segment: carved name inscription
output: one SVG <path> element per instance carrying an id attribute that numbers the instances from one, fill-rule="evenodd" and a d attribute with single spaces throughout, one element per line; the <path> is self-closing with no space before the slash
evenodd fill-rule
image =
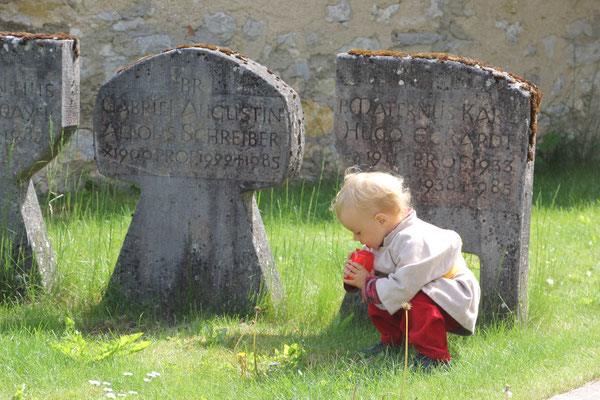
<path id="1" fill-rule="evenodd" d="M 4 172 L 10 170 L 10 176 L 30 176 L 44 166 L 52 157 L 48 152 L 50 147 L 56 148 L 71 136 L 78 122 L 79 108 L 79 68 L 77 60 L 75 39 L 55 40 L 45 37 L 25 39 L 18 34 L 14 36 L 0 36 L 0 113 L 0 168 Z"/>
<path id="2" fill-rule="evenodd" d="M 422 205 L 440 205 L 478 208 L 509 207 L 502 199 L 514 195 L 514 183 L 523 173 L 523 164 L 516 160 L 527 159 L 528 141 L 517 140 L 518 131 L 526 132 L 529 126 L 529 120 L 516 120 L 511 108 L 521 108 L 529 105 L 527 99 L 516 99 L 505 106 L 497 105 L 498 99 L 492 94 L 479 89 L 447 91 L 442 88 L 421 88 L 410 85 L 399 78 L 394 86 L 369 87 L 354 85 L 339 88 L 348 95 L 337 98 L 336 110 L 338 118 L 336 130 L 338 146 L 347 150 L 353 164 L 400 171 L 415 191 L 414 195 Z"/>
<path id="3" fill-rule="evenodd" d="M 3 143 L 0 168 L 4 170 L 8 167 L 9 157 L 8 151 L 14 152 L 24 146 L 28 148 L 28 152 L 41 152 L 47 145 L 51 136 L 58 137 L 61 129 L 60 123 L 61 117 L 60 93 L 57 88 L 61 81 L 61 71 L 55 68 L 50 70 L 40 78 L 38 70 L 32 67 L 16 66 L 13 59 L 13 62 L 0 69 L 0 136 Z M 10 160 L 11 170 L 15 173 L 23 168 L 27 168 L 29 160 L 24 160 L 20 157 L 13 157 L 11 153 Z M 49 132 L 52 118 L 57 125 L 53 127 L 53 132 Z M 6 51 L 0 50 L 0 55 Z M 25 47 L 21 43 L 20 48 Z"/>
<path id="4" fill-rule="evenodd" d="M 53 101 L 56 95 L 56 84 L 51 82 L 34 82 L 36 70 L 25 68 L 3 68 L 0 72 L 0 125 L 2 129 L 2 137 L 16 143 L 31 142 L 40 143 L 43 136 L 49 132 L 49 122 L 54 110 L 48 109 L 53 106 L 58 107 Z"/>
<path id="5" fill-rule="evenodd" d="M 97 104 L 101 112 L 98 140 L 98 156 L 108 175 L 148 175 L 219 179 L 259 182 L 280 182 L 287 172 L 287 164 L 290 157 L 289 128 L 295 121 L 290 121 L 283 98 L 275 93 L 249 93 L 223 92 L 231 89 L 215 81 L 215 66 L 207 64 L 193 52 L 176 50 L 182 52 L 178 57 L 155 61 L 151 70 L 146 70 L 143 64 L 133 66 L 139 75 L 151 74 L 152 87 L 135 85 L 136 81 L 122 82 L 117 78 L 101 88 L 101 102 Z M 198 64 L 191 69 L 185 66 L 197 60 Z M 240 84 L 249 83 L 242 81 L 254 78 L 242 76 Z"/>

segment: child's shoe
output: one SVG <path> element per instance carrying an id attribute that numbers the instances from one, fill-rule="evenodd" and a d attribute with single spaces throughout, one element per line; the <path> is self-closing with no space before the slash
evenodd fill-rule
<path id="1" fill-rule="evenodd" d="M 413 363 L 413 368 L 416 370 L 420 370 L 427 373 L 432 372 L 434 369 L 439 368 L 445 369 L 450 367 L 450 362 L 446 362 L 441 360 L 433 359 L 426 355 L 421 353 L 420 353 L 415 356 Z"/>
<path id="2" fill-rule="evenodd" d="M 386 344 L 381 341 L 378 341 L 373 345 L 369 347 L 363 348 L 361 351 L 364 355 L 369 356 L 375 356 L 381 353 L 386 354 L 390 354 L 393 350 L 393 346 Z"/>

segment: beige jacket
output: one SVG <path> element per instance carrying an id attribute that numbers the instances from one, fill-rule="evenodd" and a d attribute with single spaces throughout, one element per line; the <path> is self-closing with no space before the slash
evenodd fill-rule
<path id="1" fill-rule="evenodd" d="M 454 231 L 442 229 L 417 218 L 416 212 L 412 212 L 385 237 L 383 244 L 378 250 L 373 250 L 375 257 L 374 268 L 377 275 L 384 277 L 376 281 L 377 294 L 382 303 L 379 307 L 386 310 L 391 314 L 396 313 L 404 303 L 409 303 L 420 289 L 456 320 L 466 331 L 456 333 L 469 335 L 474 332 L 480 297 L 480 288 L 477 279 L 467 267 L 461 253 L 462 241 L 459 235 Z"/>

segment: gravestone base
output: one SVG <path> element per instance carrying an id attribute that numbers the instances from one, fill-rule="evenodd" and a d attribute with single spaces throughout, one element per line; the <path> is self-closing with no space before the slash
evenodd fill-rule
<path id="1" fill-rule="evenodd" d="M 152 177 L 141 183 L 146 190 L 142 192 L 119 258 L 112 277 L 107 295 L 136 307 L 148 309 L 157 314 L 168 314 L 193 308 L 205 311 L 243 313 L 249 311 L 267 295 L 275 303 L 280 299 L 280 282 L 272 258 L 253 192 L 240 193 L 236 184 L 206 181 L 200 185 L 196 179 L 168 177 Z"/>
<path id="2" fill-rule="evenodd" d="M 463 241 L 463 252 L 476 255 L 479 259 L 479 278 L 482 294 L 480 308 L 480 315 L 481 319 L 493 320 L 508 315 L 514 315 L 519 319 L 524 319 L 526 315 L 527 301 L 526 295 L 528 270 L 527 265 L 529 246 L 529 223 L 530 217 L 529 210 L 519 210 L 481 213 L 476 210 L 459 209 L 439 206 L 434 209 L 426 209 L 418 215 L 425 221 L 437 221 L 442 228 L 463 227 L 454 229 L 460 234 Z M 526 181 L 523 186 L 525 197 L 533 188 Z M 465 222 L 478 229 L 468 229 L 464 227 Z"/>
<path id="3" fill-rule="evenodd" d="M 29 288 L 39 285 L 50 289 L 53 283 L 56 264 L 49 240 L 47 236 L 42 215 L 32 182 L 21 185 L 15 185 L 5 181 L 0 181 L 0 245 L 0 264 L 2 269 L 0 273 L 0 298 L 4 296 L 12 297 L 12 295 L 23 296 Z"/>

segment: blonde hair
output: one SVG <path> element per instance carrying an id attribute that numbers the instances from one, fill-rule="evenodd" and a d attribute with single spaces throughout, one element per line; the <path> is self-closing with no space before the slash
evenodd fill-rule
<path id="1" fill-rule="evenodd" d="M 332 207 L 338 218 L 344 205 L 350 203 L 358 208 L 367 209 L 373 209 L 375 213 L 380 212 L 388 213 L 394 216 L 404 215 L 410 210 L 410 192 L 403 184 L 403 178 L 399 176 L 395 176 L 391 174 L 382 172 L 361 172 L 351 168 L 346 171 L 342 187 L 337 194 Z"/>

